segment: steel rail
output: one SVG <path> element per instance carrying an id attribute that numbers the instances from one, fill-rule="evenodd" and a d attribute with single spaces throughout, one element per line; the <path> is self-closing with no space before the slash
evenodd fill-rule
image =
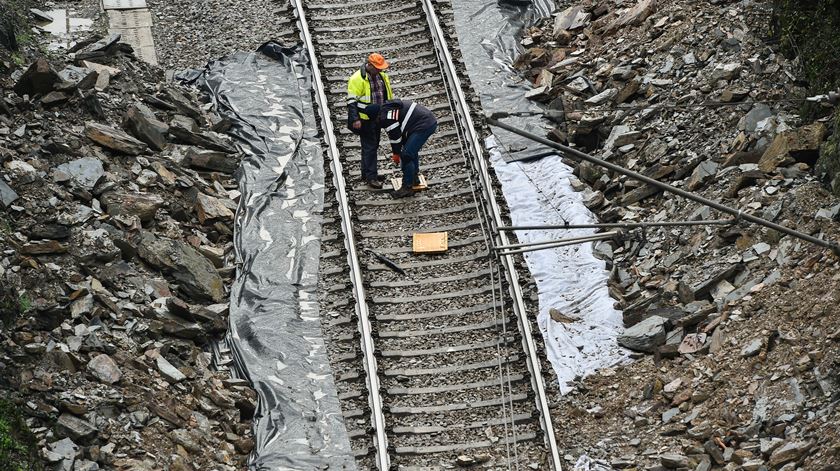
<path id="1" fill-rule="evenodd" d="M 375 462 L 379 471 L 389 471 L 390 461 L 379 378 L 365 289 L 363 283 L 361 267 L 358 256 L 355 236 L 352 225 L 351 213 L 344 176 L 327 97 L 325 92 L 326 88 L 321 74 L 319 62 L 307 21 L 303 0 L 290 0 L 295 9 L 300 28 L 300 35 L 310 57 L 313 80 L 313 93 L 318 104 L 324 135 L 332 165 L 333 177 L 344 236 L 351 281 L 356 302 L 355 309 L 358 319 L 361 346 L 367 378 L 368 400 L 371 410 L 371 423 L 374 433 L 374 443 L 376 450 Z"/>
<path id="2" fill-rule="evenodd" d="M 485 195 L 486 203 L 489 207 L 497 245 L 509 245 L 509 240 L 506 233 L 497 230 L 502 224 L 501 213 L 496 199 L 482 146 L 475 128 L 457 70 L 433 4 L 433 0 L 422 0 L 422 5 L 427 17 L 438 59 L 441 63 L 445 78 L 455 99 L 454 105 L 458 111 L 456 115 L 465 134 L 472 155 L 471 164 L 477 167 L 482 189 Z M 508 284 L 514 310 L 520 325 L 528 368 L 529 368 L 545 441 L 549 454 L 548 460 L 555 471 L 562 471 L 562 464 L 551 418 L 539 357 L 536 350 L 530 322 L 523 300 L 523 295 L 513 257 L 508 255 L 500 257 Z"/>
<path id="3" fill-rule="evenodd" d="M 741 210 L 730 207 L 681 189 L 639 173 L 627 169 L 564 145 L 560 144 L 489 117 L 486 121 L 491 125 L 504 129 L 536 142 L 543 144 L 561 151 L 566 155 L 603 167 L 636 180 L 641 181 L 664 191 L 672 193 L 703 205 L 734 216 L 737 221 L 742 219 L 806 241 L 818 246 L 830 249 L 840 257 L 840 244 L 822 239 L 752 215 Z"/>

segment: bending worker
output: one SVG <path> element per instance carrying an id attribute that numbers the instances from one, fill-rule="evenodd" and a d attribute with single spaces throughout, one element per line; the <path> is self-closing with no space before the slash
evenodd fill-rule
<path id="1" fill-rule="evenodd" d="M 366 111 L 367 106 L 373 104 L 380 105 L 393 98 L 393 94 L 389 77 L 384 71 L 389 65 L 382 55 L 373 52 L 368 57 L 364 65 L 349 78 L 347 87 L 348 93 L 348 126 L 351 132 L 360 136 L 361 146 L 361 167 L 362 179 L 371 187 L 381 190 L 383 178 L 378 175 L 377 164 L 377 152 L 380 140 L 380 126 Z"/>
<path id="2" fill-rule="evenodd" d="M 414 194 L 413 186 L 419 184 L 419 150 L 436 130 L 437 126 L 437 119 L 429 109 L 412 101 L 395 99 L 387 101 L 380 107 L 373 105 L 369 107 L 372 115 L 377 110 L 379 125 L 387 131 L 392 147 L 392 158 L 394 162 L 400 164 L 403 172 L 402 186 L 392 195 L 398 198 L 410 196 Z"/>

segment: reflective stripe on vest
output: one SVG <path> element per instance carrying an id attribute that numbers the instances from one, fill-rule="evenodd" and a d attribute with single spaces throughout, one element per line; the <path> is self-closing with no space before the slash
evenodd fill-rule
<path id="1" fill-rule="evenodd" d="M 407 112 L 401 127 L 401 131 L 404 133 L 406 127 L 413 112 L 416 107 L 416 102 L 412 102 L 411 106 L 409 108 L 408 112 Z"/>

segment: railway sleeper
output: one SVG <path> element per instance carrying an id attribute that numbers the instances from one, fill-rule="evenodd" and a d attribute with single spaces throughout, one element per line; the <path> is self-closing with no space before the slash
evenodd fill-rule
<path id="1" fill-rule="evenodd" d="M 503 438 L 495 442 L 488 440 L 474 442 L 444 445 L 395 447 L 395 453 L 398 455 L 410 455 L 433 454 L 452 452 L 463 452 L 475 449 L 497 447 L 497 446 L 535 440 L 539 435 L 536 433 L 527 433 L 508 438 Z"/>
<path id="2" fill-rule="evenodd" d="M 511 424 L 520 424 L 529 422 L 535 419 L 534 413 L 524 413 L 518 414 L 508 418 L 497 418 L 458 424 L 449 427 L 441 426 L 396 426 L 391 428 L 390 432 L 397 435 L 414 435 L 437 434 L 446 432 L 453 429 L 483 429 L 489 426 Z"/>

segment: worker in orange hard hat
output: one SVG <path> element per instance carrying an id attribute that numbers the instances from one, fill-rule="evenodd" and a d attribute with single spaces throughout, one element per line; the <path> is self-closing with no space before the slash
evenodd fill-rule
<path id="1" fill-rule="evenodd" d="M 384 178 L 378 175 L 377 164 L 377 156 L 381 133 L 381 129 L 375 117 L 365 113 L 365 108 L 371 104 L 382 105 L 385 101 L 393 99 L 393 94 L 389 78 L 385 71 L 390 65 L 381 54 L 371 53 L 362 67 L 349 78 L 347 87 L 348 91 L 347 103 L 348 109 L 348 128 L 355 134 L 360 136 L 362 152 L 361 163 L 362 179 L 372 188 L 381 189 Z"/>

